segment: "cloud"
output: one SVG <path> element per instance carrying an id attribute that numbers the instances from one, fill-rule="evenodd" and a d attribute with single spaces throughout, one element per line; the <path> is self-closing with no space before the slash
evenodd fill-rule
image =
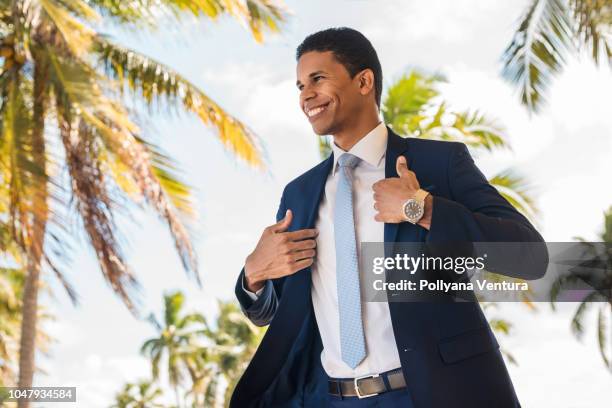
<path id="1" fill-rule="evenodd" d="M 54 339 L 60 339 L 63 346 L 69 347 L 77 344 L 84 340 L 84 335 L 75 325 L 68 321 L 60 319 L 45 321 L 43 325 L 43 330 L 46 331 L 49 336 Z"/>

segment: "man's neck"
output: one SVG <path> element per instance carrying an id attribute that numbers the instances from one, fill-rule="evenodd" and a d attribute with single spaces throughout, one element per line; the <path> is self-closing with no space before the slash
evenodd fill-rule
<path id="1" fill-rule="evenodd" d="M 345 151 L 348 151 L 364 137 L 376 127 L 381 122 L 378 116 L 378 112 L 373 113 L 375 114 L 366 115 L 354 125 L 335 134 L 333 136 L 334 143 L 339 147 Z"/>

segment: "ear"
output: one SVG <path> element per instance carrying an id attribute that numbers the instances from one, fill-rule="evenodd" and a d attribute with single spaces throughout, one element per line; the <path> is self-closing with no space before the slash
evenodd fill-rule
<path id="1" fill-rule="evenodd" d="M 374 90 L 375 85 L 374 84 L 374 74 L 372 70 L 368 68 L 360 72 L 356 75 L 358 82 L 360 93 L 365 96 Z"/>

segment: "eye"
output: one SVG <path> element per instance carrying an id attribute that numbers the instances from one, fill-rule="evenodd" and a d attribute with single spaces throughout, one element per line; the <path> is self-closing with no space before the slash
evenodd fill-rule
<path id="1" fill-rule="evenodd" d="M 318 79 L 322 79 L 324 77 L 320 75 L 316 75 L 318 76 L 314 76 L 313 79 L 314 82 L 318 82 L 320 80 Z"/>

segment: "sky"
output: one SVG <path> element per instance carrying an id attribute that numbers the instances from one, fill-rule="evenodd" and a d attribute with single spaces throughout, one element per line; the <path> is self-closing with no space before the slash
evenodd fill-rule
<path id="1" fill-rule="evenodd" d="M 194 188 L 200 217 L 192 227 L 204 286 L 200 289 L 184 274 L 165 225 L 148 211 L 134 212 L 130 220 L 120 226 L 127 243 L 126 253 L 142 284 L 141 299 L 143 314 L 162 312 L 162 293 L 178 289 L 186 292 L 189 308 L 214 318 L 217 299 L 232 300 L 234 283 L 246 256 L 252 250 L 264 227 L 273 223 L 281 192 L 286 183 L 319 162 L 316 138 L 298 106 L 298 95 L 295 85 L 295 48 L 307 34 L 332 26 L 350 26 L 363 32 L 378 50 L 386 86 L 412 68 L 444 74 L 448 81 L 440 90 L 453 109 L 479 109 L 505 126 L 513 151 L 477 156 L 476 163 L 488 177 L 510 166 L 528 178 L 540 212 L 536 224 L 547 241 L 570 241 L 575 235 L 594 240 L 603 222 L 603 211 L 612 204 L 609 176 L 612 172 L 612 120 L 609 97 L 612 93 L 612 77 L 609 67 L 596 67 L 586 59 L 572 60 L 563 74 L 554 80 L 546 109 L 539 115 L 530 117 L 519 104 L 514 89 L 500 78 L 500 55 L 508 43 L 527 1 L 495 2 L 486 0 L 418 1 L 317 0 L 305 2 L 289 1 L 290 16 L 280 36 L 269 37 L 264 46 L 255 43 L 244 28 L 228 18 L 215 23 L 189 20 L 180 29 L 169 27 L 148 35 L 113 31 L 116 39 L 172 67 L 202 88 L 222 106 L 248 124 L 264 141 L 268 163 L 267 172 L 257 172 L 227 153 L 212 132 L 190 116 L 170 117 L 163 115 L 148 124 L 155 140 L 180 163 L 184 178 Z M 78 407 L 108 407 L 124 382 L 149 377 L 149 363 L 137 353 L 143 341 L 156 334 L 149 324 L 130 315 L 105 282 L 83 237 L 75 228 L 76 245 L 68 277 L 80 294 L 80 305 L 75 309 L 59 289 L 42 301 L 57 318 L 44 327 L 57 341 L 39 362 L 45 373 L 37 374 L 36 385 L 78 386 Z M 595 315 L 588 315 L 589 329 L 581 342 L 570 336 L 569 323 L 575 304 L 563 304 L 555 314 L 547 304 L 540 304 L 535 314 L 519 304 L 504 304 L 490 314 L 503 316 L 514 323 L 511 335 L 498 337 L 503 349 L 511 351 L 519 365 L 508 367 L 523 407 L 588 408 L 604 406 L 612 400 L 611 379 L 600 360 L 593 330 Z M 58 287 L 50 277 L 50 286 Z"/>

